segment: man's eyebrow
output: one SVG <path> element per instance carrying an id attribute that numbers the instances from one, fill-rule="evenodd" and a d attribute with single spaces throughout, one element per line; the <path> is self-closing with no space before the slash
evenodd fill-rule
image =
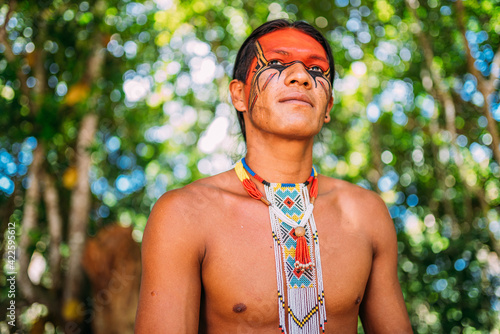
<path id="1" fill-rule="evenodd" d="M 269 51 L 272 52 L 280 54 L 287 56 L 291 55 L 290 54 L 290 53 L 284 50 L 276 49 L 278 50 L 273 50 Z"/>
<path id="2" fill-rule="evenodd" d="M 329 63 L 329 61 L 325 58 L 321 56 L 317 55 L 312 55 L 307 58 L 314 59 L 322 61 Z"/>

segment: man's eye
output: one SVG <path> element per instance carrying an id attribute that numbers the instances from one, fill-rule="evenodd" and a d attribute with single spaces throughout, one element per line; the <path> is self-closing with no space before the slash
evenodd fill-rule
<path id="1" fill-rule="evenodd" d="M 321 67 L 317 66 L 314 66 L 310 67 L 310 70 L 315 71 L 322 73 L 323 71 Z"/>
<path id="2" fill-rule="evenodd" d="M 272 60 L 267 64 L 272 65 L 283 65 L 283 63 L 281 61 L 277 60 Z"/>

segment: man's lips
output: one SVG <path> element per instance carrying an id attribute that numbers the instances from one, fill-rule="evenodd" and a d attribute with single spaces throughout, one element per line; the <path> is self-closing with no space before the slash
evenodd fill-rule
<path id="1" fill-rule="evenodd" d="M 289 94 L 284 97 L 280 98 L 279 102 L 281 103 L 285 102 L 294 103 L 309 104 L 307 105 L 313 106 L 313 104 L 309 97 L 307 95 L 300 93 L 291 93 L 293 94 Z"/>

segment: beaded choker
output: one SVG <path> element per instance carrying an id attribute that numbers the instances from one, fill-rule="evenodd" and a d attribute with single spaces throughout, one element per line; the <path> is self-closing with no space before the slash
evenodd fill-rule
<path id="1" fill-rule="evenodd" d="M 290 183 L 272 183 L 265 180 L 253 171 L 242 158 L 235 166 L 235 171 L 244 188 L 251 197 L 261 201 L 268 206 L 269 210 L 274 246 L 277 279 L 279 314 L 280 322 L 279 327 L 282 333 L 317 333 L 325 331 L 326 318 L 318 233 L 313 216 L 314 202 L 318 193 L 317 173 L 314 166 L 308 179 L 303 183 L 296 184 Z M 266 195 L 265 197 L 248 175 L 249 174 L 264 185 Z M 310 183 L 310 189 L 307 188 Z M 285 301 L 285 292 L 287 297 Z"/>
<path id="2" fill-rule="evenodd" d="M 251 181 L 245 170 L 256 179 L 260 182 L 266 186 L 272 185 L 253 171 L 247 164 L 244 157 L 236 164 L 235 169 L 238 177 L 243 184 L 244 187 L 248 194 L 253 198 L 261 200 L 265 204 L 269 206 L 270 203 L 262 194 L 257 188 L 255 184 Z M 312 182 L 310 190 L 310 194 L 311 202 L 313 205 L 317 195 L 318 191 L 317 180 L 317 174 L 316 170 L 313 165 L 309 178 L 303 183 L 306 187 Z M 281 183 L 281 187 L 293 187 L 297 185 L 293 183 Z"/>

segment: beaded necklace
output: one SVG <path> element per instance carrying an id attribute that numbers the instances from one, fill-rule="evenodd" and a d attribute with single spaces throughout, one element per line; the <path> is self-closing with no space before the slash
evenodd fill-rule
<path id="1" fill-rule="evenodd" d="M 313 215 L 314 203 L 318 193 L 317 170 L 313 167 L 309 178 L 303 183 L 298 184 L 290 183 L 270 183 L 251 170 L 243 157 L 235 166 L 236 173 L 247 193 L 253 198 L 261 201 L 269 207 L 276 266 L 279 310 L 279 327 L 282 333 L 287 333 L 287 322 L 289 333 L 320 333 L 325 331 L 326 315 L 318 234 Z M 249 174 L 264 185 L 266 197 L 260 192 L 248 174 Z M 286 302 L 284 298 L 285 282 L 287 287 L 286 292 Z M 309 192 L 307 185 L 311 184 Z"/>

